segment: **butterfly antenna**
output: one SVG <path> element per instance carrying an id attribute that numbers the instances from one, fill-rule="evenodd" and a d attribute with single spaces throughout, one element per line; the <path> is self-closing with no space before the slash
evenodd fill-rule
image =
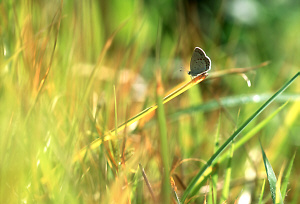
<path id="1" fill-rule="evenodd" d="M 184 71 L 188 72 L 190 71 L 186 69 L 181 66 L 181 69 L 178 71 Z"/>

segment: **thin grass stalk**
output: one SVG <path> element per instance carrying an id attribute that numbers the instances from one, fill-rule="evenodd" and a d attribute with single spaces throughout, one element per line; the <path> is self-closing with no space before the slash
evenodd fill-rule
<path id="1" fill-rule="evenodd" d="M 263 202 L 262 203 L 263 199 L 264 192 L 265 186 L 265 180 L 264 178 L 261 191 L 259 199 L 258 204 L 262 204 Z"/>
<path id="2" fill-rule="evenodd" d="M 231 150 L 230 151 L 228 157 L 228 161 L 226 169 L 224 181 L 223 186 L 221 200 L 222 203 L 228 201 L 229 194 L 230 190 L 230 184 L 232 168 L 232 160 L 234 149 L 234 142 L 232 142 Z"/>
<path id="3" fill-rule="evenodd" d="M 120 132 L 125 129 L 126 126 L 129 126 L 138 121 L 142 118 L 156 110 L 158 106 L 156 104 L 144 110 L 138 114 L 116 128 L 106 133 L 103 137 L 99 138 L 98 138 L 88 145 L 84 147 L 74 156 L 73 161 L 74 163 L 78 160 L 80 160 L 86 156 L 87 152 L 87 150 L 91 150 L 95 149 L 102 144 L 102 142 L 110 140 L 116 138 L 116 131 Z M 198 76 L 194 78 L 190 81 L 174 91 L 165 97 L 163 99 L 162 103 L 164 104 L 181 94 L 195 85 L 201 82 L 207 77 L 207 73 Z M 101 131 L 98 131 L 99 135 L 102 135 Z"/>
<path id="4" fill-rule="evenodd" d="M 232 141 L 237 137 L 246 126 L 264 110 L 270 103 L 274 101 L 276 97 L 280 94 L 291 85 L 296 78 L 300 75 L 300 72 L 299 72 L 290 80 L 269 99 L 251 116 L 236 130 L 230 138 L 229 138 L 207 162 L 204 166 L 199 172 L 192 180 L 185 191 L 182 197 L 182 202 L 184 202 L 188 196 L 195 187 L 197 184 L 199 180 L 210 166 L 212 165 L 215 160 Z"/>
<path id="5" fill-rule="evenodd" d="M 282 196 L 286 197 L 284 196 L 286 196 L 287 188 L 289 181 L 289 177 L 290 179 L 291 172 L 293 165 L 294 160 L 296 155 L 296 152 L 295 152 L 289 163 L 288 168 L 287 168 L 285 176 L 283 180 L 281 192 Z"/>
<path id="6" fill-rule="evenodd" d="M 160 145 L 162 161 L 163 165 L 163 170 L 162 168 L 163 173 L 162 188 L 161 196 L 163 203 L 170 203 L 170 194 L 171 190 L 170 185 L 170 174 L 169 176 L 170 171 L 169 156 L 169 152 L 167 134 L 167 127 L 166 120 L 163 103 L 163 96 L 162 98 L 163 92 L 163 88 L 159 77 L 158 75 L 157 90 L 157 101 L 158 109 L 157 113 L 158 123 L 160 135 Z"/>

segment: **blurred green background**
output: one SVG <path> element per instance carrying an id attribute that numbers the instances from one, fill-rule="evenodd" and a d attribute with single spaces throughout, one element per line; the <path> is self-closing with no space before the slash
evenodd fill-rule
<path id="1" fill-rule="evenodd" d="M 300 59 L 300 1 L 285 0 L 269 1 L 245 0 L 215 1 L 174 1 L 170 0 L 154 1 L 115 0 L 105 1 L 6 1 L 0 2 L 0 152 L 0 203 L 153 203 L 151 197 L 138 166 L 140 162 L 144 168 L 155 195 L 160 197 L 162 170 L 159 135 L 156 117 L 150 118 L 138 126 L 131 126 L 119 134 L 120 138 L 100 145 L 98 149 L 92 150 L 84 161 L 73 163 L 73 156 L 83 147 L 125 121 L 156 102 L 156 71 L 161 70 L 162 83 L 166 92 L 185 80 L 191 80 L 187 74 L 189 63 L 194 47 L 202 47 L 213 62 L 210 73 L 236 68 L 253 67 L 270 60 L 268 66 L 246 73 L 251 83 L 250 88 L 242 75 L 225 75 L 216 79 L 206 80 L 175 99 L 164 105 L 166 117 L 170 160 L 173 164 L 182 159 L 195 159 L 206 160 L 213 154 L 215 138 L 219 127 L 220 145 L 266 100 L 299 71 Z M 265 174 L 259 143 L 259 138 L 277 176 L 300 146 L 300 105 L 299 100 L 300 84 L 298 78 L 280 98 L 269 106 L 245 131 L 249 131 L 289 99 L 289 104 L 246 144 L 233 153 L 231 183 L 229 196 L 225 200 L 229 203 L 241 200 L 246 192 L 252 204 L 257 201 Z M 189 160 L 176 168 L 173 175 L 181 181 L 182 185 L 175 181 L 180 196 L 184 188 L 204 164 Z M 298 203 L 300 162 L 296 154 L 285 203 Z M 226 166 L 224 161 L 220 166 L 218 172 L 220 183 L 224 177 Z M 206 194 L 200 191 L 196 203 L 203 203 Z M 122 152 L 126 154 L 126 166 L 120 159 Z M 265 202 L 271 203 L 270 193 L 265 193 Z M 216 194 L 221 203 L 219 190 Z M 115 108 L 115 95 L 117 103 Z"/>

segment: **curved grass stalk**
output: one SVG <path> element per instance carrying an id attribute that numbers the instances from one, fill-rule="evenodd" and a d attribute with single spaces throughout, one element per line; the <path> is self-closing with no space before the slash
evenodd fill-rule
<path id="1" fill-rule="evenodd" d="M 98 147 L 105 141 L 107 141 L 116 138 L 116 132 L 120 132 L 125 129 L 125 127 L 130 125 L 138 121 L 142 118 L 156 110 L 158 106 L 156 104 L 149 107 L 130 119 L 122 124 L 116 128 L 112 130 L 107 132 L 103 137 L 99 138 L 98 138 L 88 145 L 84 147 L 74 156 L 73 161 L 75 162 L 84 158 L 87 153 L 88 150 L 92 150 L 97 148 Z M 164 104 L 168 102 L 184 92 L 192 87 L 197 84 L 201 82 L 206 78 L 208 74 L 204 73 L 194 78 L 190 81 L 182 85 L 182 84 L 179 85 L 180 87 L 163 98 L 163 102 L 162 103 Z"/>
<path id="2" fill-rule="evenodd" d="M 193 191 L 197 186 L 197 185 L 207 171 L 209 169 L 210 169 L 213 163 L 228 146 L 242 131 L 251 121 L 255 118 L 272 102 L 277 98 L 279 94 L 280 94 L 291 85 L 294 80 L 300 75 L 300 72 L 298 72 L 279 90 L 261 106 L 258 110 L 243 123 L 226 141 L 213 155 L 207 162 L 194 178 L 192 180 L 183 194 L 181 202 L 185 203 L 185 201 L 192 192 L 192 195 L 190 196 L 194 196 Z"/>
<path id="3" fill-rule="evenodd" d="M 88 149 L 92 150 L 95 149 L 105 141 L 107 141 L 116 138 L 116 132 L 120 132 L 125 129 L 125 127 L 130 125 L 138 121 L 142 118 L 151 113 L 157 109 L 157 104 L 156 104 L 149 107 L 130 119 L 122 124 L 116 129 L 107 132 L 104 136 L 93 141 L 93 142 L 88 145 L 84 147 L 74 156 L 73 160 L 74 162 L 79 160 L 83 158 L 86 154 Z M 195 85 L 203 81 L 208 75 L 207 73 L 204 73 L 200 75 L 187 82 L 183 82 L 173 89 L 174 91 L 171 90 L 169 94 L 163 99 L 163 104 L 164 104 L 191 88 Z M 233 74 L 242 73 L 250 71 L 254 69 L 260 68 L 269 64 L 269 62 L 263 62 L 263 63 L 255 67 L 232 69 L 225 71 L 221 71 L 214 73 L 210 74 L 210 79 L 221 77 L 221 76 L 229 74 Z M 100 136 L 100 131 L 99 134 Z"/>

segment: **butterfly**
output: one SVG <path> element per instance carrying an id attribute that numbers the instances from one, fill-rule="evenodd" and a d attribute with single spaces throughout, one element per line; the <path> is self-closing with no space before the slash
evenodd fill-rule
<path id="1" fill-rule="evenodd" d="M 197 47 L 195 47 L 193 54 L 191 58 L 190 65 L 190 71 L 187 73 L 193 77 L 195 77 L 203 73 L 208 72 L 211 68 L 211 61 L 210 59 L 201 48 Z"/>

